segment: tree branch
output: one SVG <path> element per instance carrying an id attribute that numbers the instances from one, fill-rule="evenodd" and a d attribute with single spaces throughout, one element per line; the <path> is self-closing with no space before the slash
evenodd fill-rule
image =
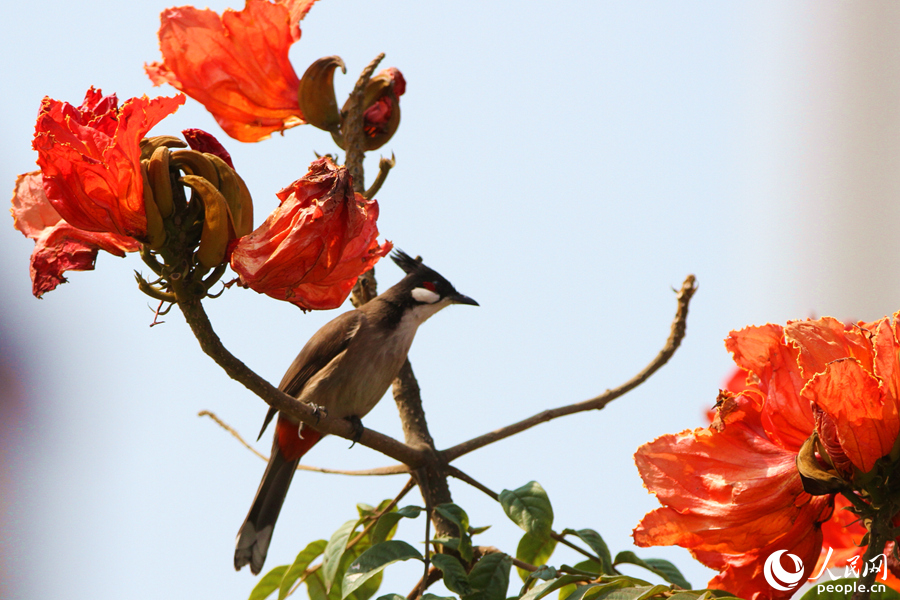
<path id="1" fill-rule="evenodd" d="M 362 194 L 365 190 L 365 180 L 363 163 L 365 155 L 364 144 L 363 118 L 364 110 L 363 101 L 367 84 L 378 65 L 384 57 L 384 53 L 380 53 L 362 72 L 348 99 L 347 112 L 344 116 L 342 134 L 346 143 L 346 151 L 345 164 L 353 181 L 354 191 Z"/>
<path id="2" fill-rule="evenodd" d="M 613 400 L 630 391 L 645 381 L 667 362 L 676 351 L 684 337 L 689 303 L 696 289 L 694 276 L 689 274 L 677 296 L 678 306 L 669 337 L 665 345 L 651 363 L 631 379 L 618 387 L 607 391 L 589 400 L 544 411 L 529 418 L 474 438 L 440 452 L 447 462 L 490 444 L 506 438 L 553 419 L 589 410 L 600 410 Z"/>

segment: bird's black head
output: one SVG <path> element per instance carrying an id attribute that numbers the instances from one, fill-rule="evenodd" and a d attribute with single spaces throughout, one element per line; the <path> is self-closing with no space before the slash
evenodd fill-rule
<path id="1" fill-rule="evenodd" d="M 449 304 L 465 304 L 479 306 L 476 301 L 458 292 L 451 283 L 438 273 L 425 265 L 419 260 L 413 258 L 401 250 L 395 249 L 390 258 L 407 274 L 401 283 L 414 304 L 425 304 L 432 305 L 440 303 Z"/>

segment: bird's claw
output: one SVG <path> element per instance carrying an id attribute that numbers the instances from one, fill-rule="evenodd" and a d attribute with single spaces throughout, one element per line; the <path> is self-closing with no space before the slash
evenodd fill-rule
<path id="1" fill-rule="evenodd" d="M 327 410 L 322 406 L 317 405 L 310 403 L 314 415 L 316 419 L 316 425 L 319 425 L 320 420 L 323 416 L 327 418 Z"/>
<path id="2" fill-rule="evenodd" d="M 353 433 L 351 448 L 361 439 L 364 429 L 361 419 L 357 416 L 350 416 L 345 418 L 351 425 L 353 428 Z"/>

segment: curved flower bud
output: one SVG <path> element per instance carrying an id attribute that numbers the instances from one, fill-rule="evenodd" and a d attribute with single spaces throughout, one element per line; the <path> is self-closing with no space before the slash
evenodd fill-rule
<path id="1" fill-rule="evenodd" d="M 368 270 L 393 247 L 389 241 L 379 246 L 377 239 L 378 203 L 353 192 L 351 179 L 346 169 L 336 165 L 327 156 L 312 163 L 306 175 L 278 193 L 281 203 L 258 229 L 238 240 L 233 250 L 230 264 L 244 285 L 274 298 L 291 302 L 304 310 L 337 308 L 347 298 L 358 276 Z"/>
<path id="2" fill-rule="evenodd" d="M 30 269 L 33 286 L 33 294 L 38 298 L 67 280 L 62 274 L 68 270 L 93 270 L 99 248 L 120 257 L 126 253 L 140 250 L 140 244 L 132 238 L 111 233 L 90 232 L 75 228 L 61 218 L 44 193 L 41 173 L 37 171 L 17 176 L 11 208 L 15 228 L 36 242 L 30 261 Z"/>
<path id="3" fill-rule="evenodd" d="M 255 142 L 268 138 L 272 133 L 306 123 L 297 100 L 299 81 L 288 59 L 289 47 L 301 37 L 298 23 L 312 4 L 309 0 L 273 4 L 266 0 L 247 0 L 245 8 L 239 12 L 227 8 L 221 16 L 211 10 L 200 10 L 190 6 L 170 8 L 161 13 L 161 27 L 158 34 L 163 61 L 145 65 L 145 70 L 155 86 L 168 83 L 203 104 L 227 134 L 240 141 Z"/>
<path id="4" fill-rule="evenodd" d="M 389 141 L 399 127 L 400 117 L 399 97 L 405 93 L 406 82 L 402 74 L 398 69 L 391 67 L 380 72 L 369 80 L 365 89 L 363 103 L 364 110 L 363 119 L 363 126 L 365 138 L 363 150 L 368 151 L 378 149 Z M 332 132 L 333 139 L 341 148 L 346 150 L 341 132 Z M 347 114 L 349 99 L 342 109 L 342 114 Z"/>
<path id="5" fill-rule="evenodd" d="M 90 88 L 80 108 L 45 96 L 38 116 L 33 144 L 43 176 L 43 186 L 49 201 L 65 221 L 74 227 L 88 231 L 109 232 L 141 239 L 147 236 L 147 220 L 144 207 L 140 141 L 150 129 L 184 102 L 185 96 L 129 99 L 119 109 L 116 95 L 103 96 L 101 90 Z"/>
<path id="6" fill-rule="evenodd" d="M 334 86 L 334 72 L 339 66 L 342 72 L 346 74 L 346 67 L 342 59 L 337 56 L 327 56 L 314 61 L 306 70 L 300 81 L 298 96 L 299 103 L 305 117 L 310 124 L 318 128 L 334 133 L 339 132 L 341 124 L 341 116 L 338 110 Z"/>

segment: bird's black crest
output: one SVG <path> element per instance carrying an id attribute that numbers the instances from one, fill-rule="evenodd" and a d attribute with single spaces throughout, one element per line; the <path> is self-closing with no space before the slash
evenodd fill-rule
<path id="1" fill-rule="evenodd" d="M 409 274 L 417 270 L 422 264 L 421 262 L 410 256 L 401 250 L 395 249 L 391 255 L 391 259 L 406 273 Z"/>

